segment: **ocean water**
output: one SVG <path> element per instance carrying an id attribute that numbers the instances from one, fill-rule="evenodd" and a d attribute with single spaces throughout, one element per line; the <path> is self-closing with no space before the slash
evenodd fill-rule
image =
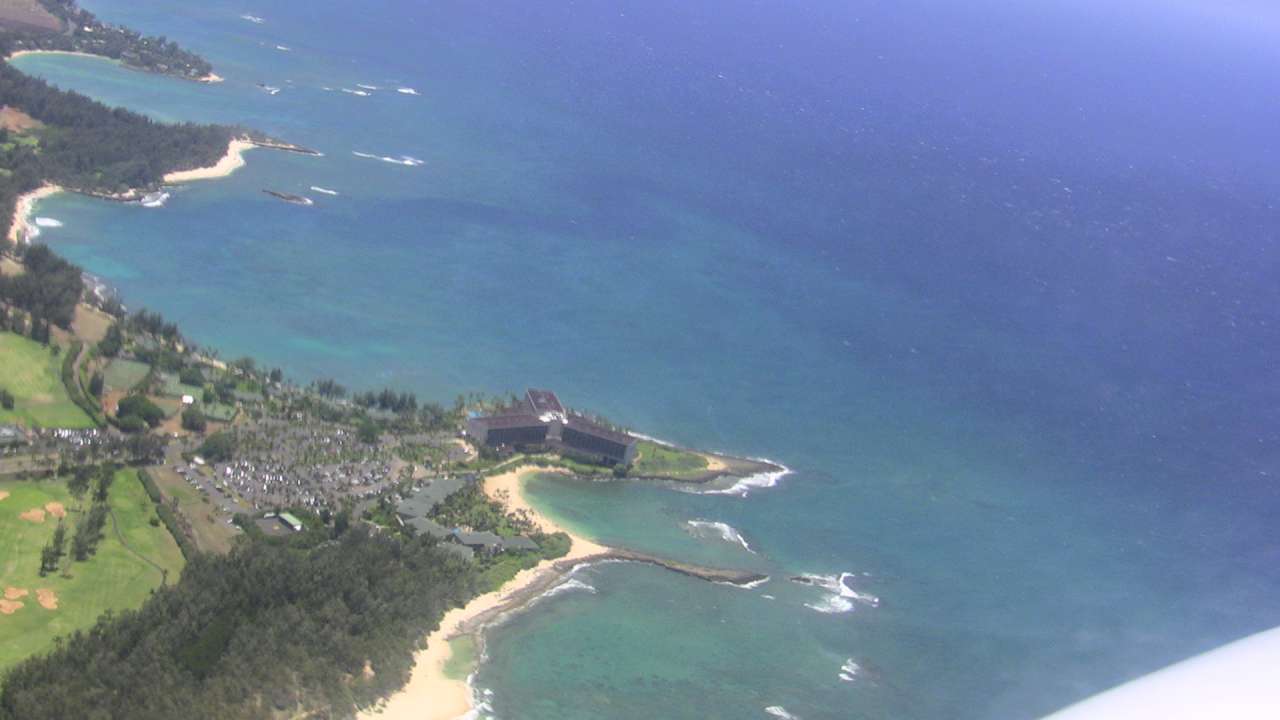
<path id="1" fill-rule="evenodd" d="M 581 570 L 577 588 L 547 599 L 495 630 L 476 682 L 495 718 L 767 718 L 771 706 L 801 718 L 1033 718 L 1116 683 L 1280 622 L 1276 478 L 1280 470 L 1280 270 L 1277 141 L 1280 54 L 1269 40 L 1280 14 L 1257 3 L 895 2 L 364 3 L 357 5 L 90 0 L 100 16 L 173 38 L 209 57 L 228 82 L 211 88 L 131 72 L 90 58 L 24 57 L 16 65 L 61 85 L 168 120 L 239 122 L 324 151 L 320 159 L 255 150 L 234 177 L 182 187 L 163 208 L 142 209 L 64 195 L 41 203 L 38 214 L 63 221 L 41 238 L 120 289 L 127 303 L 157 309 L 227 357 L 248 353 L 303 380 L 330 375 L 353 387 L 398 386 L 448 402 L 456 393 L 553 386 L 564 400 L 673 441 L 775 459 L 795 470 L 777 486 L 739 497 L 541 478 L 530 488 L 535 503 L 584 533 L 615 543 L 769 573 L 771 582 L 747 591 L 620 563 Z M 269 198 L 263 188 L 310 194 L 317 204 L 304 209 Z M 845 579 L 851 592 L 791 582 L 799 574 Z M 689 521 L 729 524 L 749 550 Z M 409 166 L 354 154 L 424 161 Z"/>

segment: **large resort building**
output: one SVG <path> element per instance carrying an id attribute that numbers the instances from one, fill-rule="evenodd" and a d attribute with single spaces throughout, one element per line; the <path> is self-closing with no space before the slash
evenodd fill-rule
<path id="1" fill-rule="evenodd" d="M 496 449 L 525 450 L 554 450 L 570 456 L 606 465 L 629 465 L 635 460 L 637 449 L 636 438 L 579 415 L 566 411 L 555 394 L 549 390 L 530 389 L 515 405 L 493 415 L 473 418 L 468 421 L 467 432 L 477 445 Z"/>

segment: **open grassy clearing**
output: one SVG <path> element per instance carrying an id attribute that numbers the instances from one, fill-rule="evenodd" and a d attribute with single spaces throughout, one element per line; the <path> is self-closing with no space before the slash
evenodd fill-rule
<path id="1" fill-rule="evenodd" d="M 107 390 L 126 391 L 131 390 L 145 378 L 150 370 L 150 366 L 144 363 L 128 360 L 112 359 L 104 372 L 104 383 Z"/>
<path id="2" fill-rule="evenodd" d="M 662 445 L 648 441 L 641 441 L 638 445 L 638 457 L 632 469 L 632 474 L 644 477 L 652 476 L 679 479 L 695 477 L 706 473 L 709 467 L 706 458 L 696 453 Z"/>
<path id="3" fill-rule="evenodd" d="M 122 544 L 110 519 L 95 555 L 85 562 L 70 563 L 70 577 L 63 577 L 62 571 L 39 577 L 40 551 L 55 531 L 56 519 L 47 515 L 41 524 L 19 516 L 53 502 L 62 503 L 67 510 L 66 522 L 69 536 L 80 513 L 62 480 L 0 482 L 0 494 L 9 493 L 0 503 L 0 593 L 9 588 L 28 590 L 28 594 L 18 599 L 24 605 L 11 614 L 0 614 L 0 673 L 25 657 L 51 648 L 54 638 L 92 625 L 103 611 L 137 608 L 161 582 L 163 568 L 172 583 L 177 580 L 184 562 L 178 547 L 163 525 L 150 525 L 156 511 L 133 470 L 120 471 L 111 487 L 109 502 L 121 533 L 129 548 Z M 56 610 L 45 609 L 37 600 L 37 590 L 52 590 L 59 604 Z"/>
<path id="4" fill-rule="evenodd" d="M 61 380 L 61 357 L 53 357 L 47 347 L 13 333 L 0 333 L 0 385 L 13 394 L 16 400 L 14 410 L 0 409 L 0 423 L 16 423 L 30 427 L 87 428 L 95 427 L 93 422 L 68 396 Z"/>

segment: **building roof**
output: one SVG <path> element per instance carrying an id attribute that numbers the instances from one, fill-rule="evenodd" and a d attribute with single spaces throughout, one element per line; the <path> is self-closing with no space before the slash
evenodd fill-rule
<path id="1" fill-rule="evenodd" d="M 419 517 L 414 517 L 405 521 L 405 524 L 414 528 L 418 534 L 424 534 L 439 539 L 447 538 L 451 533 L 449 529 L 427 518 Z"/>
<path id="2" fill-rule="evenodd" d="M 286 512 L 279 513 L 279 519 L 287 524 L 291 527 L 298 528 L 302 527 L 303 523 L 297 517 L 290 513 Z"/>
<path id="3" fill-rule="evenodd" d="M 549 413 L 564 414 L 565 410 L 555 393 L 549 390 L 529 388 L 526 393 L 526 397 L 535 415 L 542 416 Z"/>
<path id="4" fill-rule="evenodd" d="M 573 430 L 617 443 L 625 446 L 637 442 L 636 438 L 628 434 L 614 430 L 579 416 L 570 416 L 565 424 Z"/>
<path id="5" fill-rule="evenodd" d="M 514 415 L 500 415 L 477 418 L 473 422 L 482 424 L 488 429 L 502 429 L 522 427 L 532 427 L 543 426 L 547 424 L 537 416 L 526 414 L 516 414 Z"/>
<path id="6" fill-rule="evenodd" d="M 425 518 L 436 506 L 450 495 L 464 487 L 468 479 L 461 477 L 441 477 L 431 481 L 422 489 L 400 503 L 395 511 L 404 518 Z"/>
<path id="7" fill-rule="evenodd" d="M 502 550 L 532 550 L 536 551 L 540 548 L 531 538 L 524 536 L 516 536 L 514 537 L 502 538 Z"/>
<path id="8" fill-rule="evenodd" d="M 455 554 L 465 559 L 470 560 L 474 558 L 474 551 L 469 547 L 454 543 L 444 543 L 438 546 L 445 551 Z"/>
<path id="9" fill-rule="evenodd" d="M 481 532 L 464 532 L 460 530 L 454 530 L 453 535 L 460 544 L 472 547 L 501 547 L 504 539 L 492 532 L 485 531 Z"/>

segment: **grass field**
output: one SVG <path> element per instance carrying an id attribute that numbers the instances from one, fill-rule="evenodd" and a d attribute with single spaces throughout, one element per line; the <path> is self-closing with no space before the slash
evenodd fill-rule
<path id="1" fill-rule="evenodd" d="M 238 532 L 234 527 L 226 523 L 227 514 L 219 512 L 215 505 L 169 467 L 154 467 L 148 471 L 160 490 L 167 504 L 172 497 L 178 499 L 180 512 L 190 521 L 197 548 L 203 552 L 224 553 L 229 551 Z"/>
<path id="2" fill-rule="evenodd" d="M 708 467 L 707 459 L 698 454 L 642 440 L 638 445 L 638 458 L 634 464 L 632 474 L 642 476 L 668 477 L 678 479 L 697 476 L 705 472 Z"/>
<path id="3" fill-rule="evenodd" d="M 105 387 L 109 390 L 130 391 L 145 378 L 150 370 L 150 366 L 144 363 L 129 360 L 113 359 L 108 365 L 103 375 Z"/>
<path id="4" fill-rule="evenodd" d="M 19 514 L 50 502 L 61 502 L 68 508 L 67 527 L 70 535 L 78 514 L 62 480 L 0 482 L 0 493 L 10 493 L 0 504 L 0 591 L 9 587 L 28 589 L 31 594 L 19 600 L 25 605 L 9 616 L 0 614 L 0 673 L 23 658 L 51 647 L 55 637 L 92 625 L 104 610 L 120 610 L 139 607 L 161 582 L 162 574 L 151 562 L 168 571 L 169 582 L 176 582 L 184 563 L 180 551 L 163 525 L 153 527 L 150 522 L 156 511 L 133 470 L 120 471 L 110 490 L 110 503 L 120 532 L 129 546 L 122 544 L 109 520 L 96 554 L 84 563 L 71 563 L 71 578 L 62 577 L 61 570 L 42 578 L 38 575 L 40 550 L 54 532 L 56 520 L 47 517 L 41 525 L 20 518 Z M 57 593 L 59 609 L 47 611 L 35 599 L 37 589 L 49 589 Z"/>
<path id="5" fill-rule="evenodd" d="M 16 402 L 14 411 L 0 410 L 0 423 L 15 423 L 27 426 L 66 428 L 95 428 L 92 420 L 70 400 L 61 381 L 61 358 L 52 357 L 47 347 L 13 333 L 0 333 L 0 384 L 15 396 Z"/>

